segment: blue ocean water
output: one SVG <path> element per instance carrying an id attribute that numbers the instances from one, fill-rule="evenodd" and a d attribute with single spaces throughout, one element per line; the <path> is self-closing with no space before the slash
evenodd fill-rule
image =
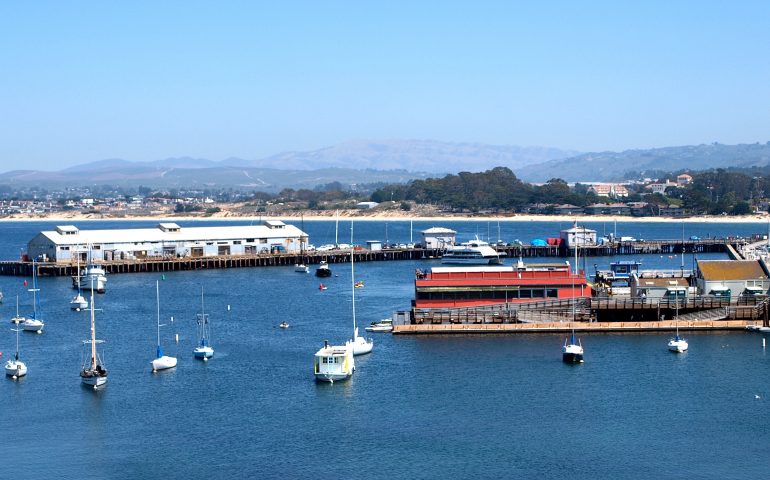
<path id="1" fill-rule="evenodd" d="M 770 423 L 766 414 L 770 397 L 770 360 L 759 335 L 739 333 L 687 334 L 691 350 L 679 356 L 666 351 L 667 336 L 647 334 L 585 335 L 586 364 L 574 366 L 562 364 L 559 351 L 564 339 L 559 335 L 407 336 L 375 335 L 375 352 L 356 359 L 358 370 L 349 382 L 329 385 L 312 381 L 312 356 L 325 340 L 343 342 L 352 332 L 349 265 L 338 264 L 325 292 L 318 290 L 315 277 L 283 267 L 167 273 L 160 284 L 163 343 L 168 354 L 180 357 L 177 369 L 152 375 L 149 364 L 155 350 L 155 274 L 110 275 L 107 294 L 96 296 L 98 337 L 103 338 L 110 385 L 98 393 L 81 387 L 78 376 L 83 356 L 82 340 L 88 336 L 88 313 L 68 310 L 73 291 L 67 278 L 40 278 L 46 333 L 21 335 L 21 352 L 29 367 L 29 376 L 17 382 L 2 378 L 0 392 L 5 408 L 0 423 L 6 452 L 17 448 L 24 454 L 6 455 L 0 465 L 0 478 L 321 478 L 564 478 L 758 478 L 769 475 Z M 408 308 L 413 292 L 413 270 L 438 264 L 436 260 L 356 263 L 356 277 L 366 284 L 355 293 L 360 326 L 389 316 L 392 311 Z M 15 295 L 20 294 L 23 314 L 32 308 L 22 278 L 0 277 L 0 288 L 7 298 L 0 311 L 6 330 L 0 337 L 4 359 L 13 353 L 15 338 L 8 321 L 15 311 Z M 53 223 L 1 223 L 0 259 L 13 258 L 32 236 Z M 201 287 L 211 319 L 215 357 L 208 364 L 192 359 Z M 567 223 L 501 224 L 501 237 L 527 239 L 555 236 Z M 748 235 L 764 231 L 761 225 L 685 224 L 685 236 Z M 681 238 L 681 224 L 632 224 L 622 233 L 618 222 L 618 234 L 658 238 Z M 334 222 L 303 222 L 315 245 L 334 242 Z M 355 242 L 385 238 L 385 222 L 356 222 Z M 409 242 L 410 222 L 387 222 L 389 242 Z M 678 267 L 682 258 L 642 256 L 646 268 Z M 485 224 L 444 222 L 469 239 Z M 148 226 L 152 223 L 80 223 L 81 228 Z M 349 240 L 349 222 L 340 221 L 340 242 Z M 293 326 L 287 330 L 276 328 L 283 319 Z M 415 232 L 433 224 L 414 222 Z M 599 257 L 589 261 L 607 264 L 613 259 Z"/>

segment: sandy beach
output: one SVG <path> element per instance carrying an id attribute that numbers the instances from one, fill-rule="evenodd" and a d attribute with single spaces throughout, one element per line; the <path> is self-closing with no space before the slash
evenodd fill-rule
<path id="1" fill-rule="evenodd" d="M 643 217 L 596 215 L 539 215 L 517 214 L 494 215 L 450 214 L 417 214 L 411 215 L 407 212 L 399 210 L 366 210 L 354 209 L 338 210 L 338 216 L 333 212 L 305 211 L 284 212 L 268 215 L 243 214 L 222 206 L 222 211 L 209 215 L 200 215 L 180 214 L 134 215 L 98 213 L 64 212 L 52 214 L 14 215 L 0 218 L 0 222 L 41 221 L 63 222 L 114 221 L 186 221 L 199 220 L 221 221 L 234 220 L 257 221 L 268 219 L 288 221 L 329 221 L 337 218 L 354 219 L 358 221 L 419 221 L 423 222 L 460 221 L 478 222 L 482 221 L 499 222 L 572 222 L 585 223 L 589 222 L 650 223 L 668 222 L 673 223 L 770 223 L 770 214 L 755 214 L 740 216 L 697 216 L 680 218 L 666 217 Z"/>

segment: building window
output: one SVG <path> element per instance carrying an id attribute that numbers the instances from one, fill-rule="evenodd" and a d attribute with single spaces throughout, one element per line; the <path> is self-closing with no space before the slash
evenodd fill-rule
<path id="1" fill-rule="evenodd" d="M 240 245 L 241 243 L 241 241 L 239 240 L 235 240 L 234 242 L 233 240 L 233 245 Z"/>

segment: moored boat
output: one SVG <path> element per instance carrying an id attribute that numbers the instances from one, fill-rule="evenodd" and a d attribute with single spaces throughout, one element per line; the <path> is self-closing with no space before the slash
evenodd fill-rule
<path id="1" fill-rule="evenodd" d="M 6 375 L 10 377 L 14 380 L 26 375 L 28 370 L 26 365 L 19 357 L 19 334 L 20 328 L 16 328 L 11 330 L 16 332 L 16 350 L 14 358 L 7 360 L 4 367 Z"/>
<path id="2" fill-rule="evenodd" d="M 320 261 L 319 265 L 315 272 L 315 276 L 323 278 L 332 276 L 332 272 L 328 265 L 329 264 L 325 261 Z"/>
<path id="3" fill-rule="evenodd" d="M 355 370 L 355 366 L 352 346 L 348 343 L 341 346 L 335 346 L 329 345 L 328 341 L 324 341 L 324 346 L 315 353 L 314 360 L 314 373 L 316 381 L 331 383 L 348 379 L 352 376 Z"/>
<path id="4" fill-rule="evenodd" d="M 479 265 L 498 265 L 502 263 L 501 257 L 506 255 L 504 252 L 499 252 L 492 248 L 489 243 L 476 238 L 476 239 L 448 248 L 441 258 L 441 264 L 448 264 Z"/>
<path id="5" fill-rule="evenodd" d="M 159 292 L 159 281 L 156 280 L 156 292 L 157 314 L 156 320 L 157 328 L 157 335 L 156 358 L 151 361 L 152 371 L 155 372 L 176 367 L 178 358 L 165 355 L 161 347 L 160 334 L 160 326 L 161 328 L 160 319 Z"/>
<path id="6" fill-rule="evenodd" d="M 365 330 L 371 332 L 389 332 L 393 330 L 393 323 L 391 319 L 385 319 L 378 322 L 372 322 L 369 326 L 365 327 Z"/>
<path id="7" fill-rule="evenodd" d="M 307 265 L 303 264 L 295 264 L 294 269 L 295 272 L 302 273 L 309 273 L 309 268 Z"/>
<path id="8" fill-rule="evenodd" d="M 201 313 L 196 316 L 198 331 L 199 341 L 193 352 L 194 353 L 194 357 L 205 361 L 212 357 L 213 357 L 214 351 L 210 344 L 210 334 L 209 315 L 205 313 L 205 308 L 203 296 L 203 288 L 201 288 Z"/>
<path id="9" fill-rule="evenodd" d="M 96 345 L 104 341 L 96 339 L 95 315 L 94 294 L 92 288 L 90 302 L 90 339 L 82 341 L 84 345 L 90 345 L 89 354 L 80 373 L 81 381 L 84 385 L 90 386 L 95 389 L 107 383 L 108 378 L 108 374 L 98 353 Z"/>

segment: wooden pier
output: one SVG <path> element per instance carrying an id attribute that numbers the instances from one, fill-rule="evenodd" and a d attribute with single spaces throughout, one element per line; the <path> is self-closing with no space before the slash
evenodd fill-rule
<path id="1" fill-rule="evenodd" d="M 130 260 L 101 260 L 97 262 L 109 273 L 165 272 L 208 269 L 278 266 L 288 266 L 301 263 L 308 265 L 317 264 L 322 260 L 331 264 L 349 262 L 351 252 L 344 250 L 318 252 L 262 254 L 200 257 L 152 257 Z M 685 241 L 663 241 L 621 242 L 579 248 L 582 256 L 609 256 L 651 254 L 664 254 L 718 252 L 729 252 L 732 247 L 723 241 L 717 240 Z M 441 257 L 443 251 L 437 249 L 403 248 L 372 251 L 363 249 L 355 251 L 355 262 L 431 259 Z M 561 257 L 571 258 L 575 251 L 561 246 L 521 246 L 497 246 L 497 250 L 510 258 Z M 39 276 L 71 276 L 76 274 L 77 267 L 75 263 L 36 262 Z M 21 276 L 32 276 L 32 263 L 28 261 L 2 261 L 0 265 L 0 275 Z"/>
<path id="2" fill-rule="evenodd" d="M 513 334 L 552 333 L 566 334 L 571 332 L 574 327 L 575 332 L 583 333 L 630 332 L 673 332 L 677 327 L 677 323 L 672 321 L 654 321 L 652 322 L 552 322 L 530 323 L 440 324 L 416 324 L 394 325 L 393 334 Z M 678 321 L 678 327 L 680 331 L 708 331 L 745 330 L 747 325 L 753 325 L 758 323 L 745 320 L 720 320 L 716 321 Z"/>

